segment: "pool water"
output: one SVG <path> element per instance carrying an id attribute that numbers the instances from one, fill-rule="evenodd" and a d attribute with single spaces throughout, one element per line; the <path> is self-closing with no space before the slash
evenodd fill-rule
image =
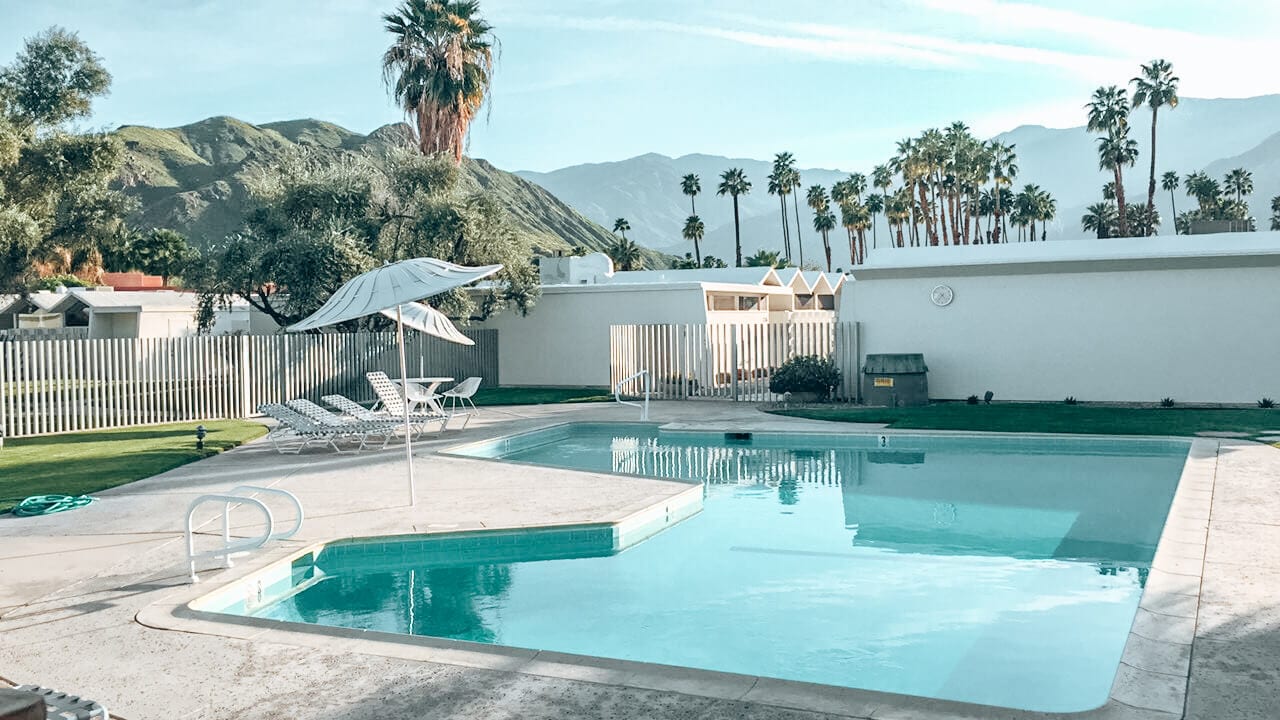
<path id="1" fill-rule="evenodd" d="M 465 448 L 459 453 L 523 463 L 705 481 L 703 512 L 617 553 L 594 537 L 524 536 L 523 545 L 489 558 L 406 546 L 393 562 L 352 561 L 339 545 L 322 551 L 282 595 L 249 613 L 259 617 L 378 630 L 716 670 L 1041 711 L 1072 712 L 1100 706 L 1108 695 L 1188 448 L 1184 441 L 821 435 L 759 435 L 733 438 L 718 434 L 660 431 L 655 425 L 576 424 Z"/>

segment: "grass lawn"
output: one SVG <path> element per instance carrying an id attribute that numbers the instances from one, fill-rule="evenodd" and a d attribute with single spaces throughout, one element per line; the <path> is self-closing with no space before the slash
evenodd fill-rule
<path id="1" fill-rule="evenodd" d="M 608 388 L 595 387 L 560 388 L 556 387 L 492 387 L 480 389 L 473 398 L 475 403 L 480 406 L 523 405 L 586 402 L 606 402 L 614 400 Z"/>
<path id="2" fill-rule="evenodd" d="M 1225 431 L 1240 432 L 1255 436 L 1280 430 L 1280 409 L 1135 408 L 1041 403 L 1002 403 L 972 406 L 961 403 L 943 403 L 917 408 L 868 408 L 853 406 L 820 407 L 774 411 L 778 414 L 813 419 L 843 422 L 886 423 L 896 429 L 927 429 L 1004 432 L 1190 436 L 1201 431 Z"/>
<path id="3" fill-rule="evenodd" d="M 104 431 L 95 431 L 7 440 L 0 454 L 0 512 L 6 512 L 25 497 L 42 494 L 89 494 L 151 476 L 234 447 L 265 434 L 266 428 L 252 421 L 204 421 L 208 433 L 203 451 L 195 449 L 194 431 L 199 422 Z"/>

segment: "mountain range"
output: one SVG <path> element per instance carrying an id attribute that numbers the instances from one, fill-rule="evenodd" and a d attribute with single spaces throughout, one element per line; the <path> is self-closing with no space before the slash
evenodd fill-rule
<path id="1" fill-rule="evenodd" d="M 615 218 L 626 217 L 632 229 L 628 236 L 645 246 L 678 255 L 693 250 L 680 233 L 690 209 L 689 198 L 681 193 L 680 178 L 689 172 L 701 176 L 702 193 L 696 197 L 697 210 L 706 227 L 702 253 L 732 260 L 734 235 L 731 201 L 714 193 L 721 171 L 731 167 L 743 167 L 754 188 L 740 200 L 744 256 L 761 249 L 781 250 L 779 199 L 765 190 L 771 161 L 694 154 L 673 158 L 651 153 L 621 161 L 571 166 L 549 172 L 519 171 L 515 174 L 540 185 L 594 221 L 610 228 Z M 1280 94 L 1243 99 L 1183 98 L 1177 107 L 1160 111 L 1158 129 L 1157 177 L 1168 169 L 1184 174 L 1202 169 L 1219 180 L 1229 168 L 1242 167 L 1253 171 L 1255 190 L 1250 199 L 1253 213 L 1263 228 L 1270 215 L 1270 198 L 1280 193 Z M 1048 239 L 1074 239 L 1088 236 L 1079 226 L 1085 206 L 1101 200 L 1101 188 L 1112 176 L 1098 169 L 1095 138 L 1081 126 L 1062 130 L 1027 124 L 996 136 L 1015 145 L 1019 170 L 1013 189 L 1035 182 L 1057 198 L 1057 218 L 1048 225 Z M 1146 202 L 1150 112 L 1139 108 L 1132 117 L 1131 135 L 1139 144 L 1141 154 L 1134 168 L 1126 168 L 1125 187 L 1131 202 Z M 801 222 L 806 261 L 821 257 L 821 243 L 812 226 L 812 213 L 800 198 Z M 801 168 L 804 187 L 817 183 L 826 187 L 849 174 L 847 169 Z M 1172 233 L 1172 212 L 1169 194 L 1157 189 L 1157 207 L 1164 221 L 1161 232 Z M 843 229 L 831 235 L 836 265 L 848 266 L 849 257 Z M 1179 189 L 1174 199 L 1181 212 L 1194 207 L 1195 201 Z M 875 233 L 882 243 L 889 228 L 881 215 Z M 869 175 L 872 167 L 852 168 Z M 788 200 L 788 213 L 794 212 L 793 200 Z M 893 150 L 885 147 L 885 161 Z"/>
<path id="2" fill-rule="evenodd" d="M 401 124 L 386 125 L 365 136 L 320 120 L 302 119 L 254 125 L 222 115 L 176 128 L 160 129 L 142 126 L 123 126 L 114 132 L 124 145 L 125 158 L 116 184 L 138 200 L 141 208 L 131 220 L 136 228 L 167 227 L 183 233 L 195 246 L 204 248 L 241 228 L 243 215 L 251 200 L 244 182 L 256 168 L 273 164 L 297 146 L 332 154 L 374 152 L 411 141 L 408 126 Z M 515 225 L 531 237 L 537 253 L 567 251 L 576 246 L 601 251 L 615 240 L 612 235 L 541 187 L 481 160 L 465 159 L 460 181 L 463 190 L 485 190 L 496 194 Z M 660 259 L 657 252 L 645 251 L 646 260 L 651 263 Z"/>

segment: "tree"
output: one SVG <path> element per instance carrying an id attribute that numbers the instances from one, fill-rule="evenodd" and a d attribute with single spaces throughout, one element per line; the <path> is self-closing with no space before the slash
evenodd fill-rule
<path id="1" fill-rule="evenodd" d="M 1156 187 L 1156 135 L 1158 110 L 1165 105 L 1172 109 L 1178 105 L 1177 85 L 1180 79 L 1173 75 L 1171 65 L 1167 60 L 1157 59 L 1142 65 L 1140 74 L 1129 81 L 1134 87 L 1132 101 L 1133 109 L 1145 105 L 1151 109 L 1152 119 L 1151 123 L 1150 164 L 1146 220 L 1144 224 L 1148 234 L 1154 234 L 1154 198 Z"/>
<path id="2" fill-rule="evenodd" d="M 806 197 L 808 206 L 814 211 L 814 228 L 821 236 L 823 240 L 827 271 L 831 271 L 832 261 L 832 255 L 829 240 L 829 232 L 836 227 L 836 218 L 830 211 L 830 200 L 825 189 L 820 185 L 812 185 L 807 191 Z"/>
<path id="3" fill-rule="evenodd" d="M 1222 187 L 1226 192 L 1235 194 L 1237 203 L 1243 203 L 1244 196 L 1251 194 L 1254 188 L 1253 184 L 1252 173 L 1244 168 L 1235 168 L 1228 172 L 1224 178 Z"/>
<path id="4" fill-rule="evenodd" d="M 1280 196 L 1276 196 L 1271 199 L 1270 206 L 1271 212 L 1270 229 L 1274 231 L 1280 230 Z"/>
<path id="5" fill-rule="evenodd" d="M 780 257 L 780 253 L 776 251 L 769 251 L 764 249 L 760 249 L 753 255 L 746 259 L 745 264 L 748 267 L 762 267 L 785 268 L 788 264 L 785 259 Z"/>
<path id="6" fill-rule="evenodd" d="M 871 182 L 873 186 L 880 190 L 880 195 L 885 205 L 886 215 L 887 222 L 888 218 L 887 208 L 889 195 L 888 191 L 892 187 L 893 181 L 893 172 L 887 164 L 883 164 L 874 166 L 871 176 Z M 873 231 L 873 246 L 874 244 L 874 229 Z"/>
<path id="7" fill-rule="evenodd" d="M 993 216 L 994 222 L 993 238 L 992 242 L 997 244 L 1001 243 L 1001 221 L 1004 209 L 1002 187 L 1011 185 L 1018 172 L 1017 159 L 1015 152 L 1015 145 L 992 140 L 988 147 L 991 160 L 991 173 L 995 188 Z"/>
<path id="8" fill-rule="evenodd" d="M 690 197 L 691 207 L 691 216 L 696 216 L 696 209 L 695 198 L 701 191 L 700 179 L 698 175 L 690 173 L 683 176 L 681 182 L 681 188 L 683 194 Z"/>
<path id="9" fill-rule="evenodd" d="M 640 248 L 635 242 L 622 237 L 607 249 L 607 253 L 611 258 L 616 269 L 622 271 L 629 271 L 637 269 L 641 263 L 642 256 Z"/>
<path id="10" fill-rule="evenodd" d="M 1090 205 L 1081 220 L 1081 226 L 1084 231 L 1096 233 L 1097 238 L 1102 239 L 1111 237 L 1111 231 L 1117 220 L 1117 211 L 1115 205 L 1105 202 Z"/>
<path id="11" fill-rule="evenodd" d="M 151 275 L 161 275 L 166 286 L 171 276 L 181 274 L 195 260 L 199 257 L 198 253 L 181 234 L 169 229 L 154 229 L 149 232 L 130 239 L 125 253 L 127 269 L 138 270 Z"/>
<path id="12" fill-rule="evenodd" d="M 865 208 L 871 213 L 871 227 L 873 232 L 872 245 L 873 250 L 876 246 L 877 240 L 876 221 L 878 214 L 885 209 L 885 199 L 883 195 L 874 193 L 868 195 L 865 202 Z"/>
<path id="13" fill-rule="evenodd" d="M 626 239 L 626 232 L 631 229 L 628 221 L 624 218 L 617 218 L 614 222 L 612 230 L 613 232 L 621 234 L 622 239 Z"/>
<path id="14" fill-rule="evenodd" d="M 1176 200 L 1173 192 L 1178 189 L 1180 184 L 1180 179 L 1178 175 L 1175 171 L 1167 171 L 1162 175 L 1161 182 L 1161 189 L 1170 193 L 1172 214 L 1175 219 L 1178 215 L 1176 208 Z M 1175 225 L 1175 235 L 1179 231 Z"/>
<path id="15" fill-rule="evenodd" d="M 136 205 L 130 198 L 108 186 L 119 170 L 123 150 L 117 140 L 103 133 L 75 134 L 67 131 L 66 122 L 88 115 L 93 100 L 106 92 L 111 78 L 97 56 L 74 34 L 55 27 L 28 40 L 13 63 L 0 68 L 0 292 L 24 292 L 41 274 L 76 273 L 84 279 L 96 281 L 102 270 L 102 253 L 124 233 L 123 219 Z"/>
<path id="16" fill-rule="evenodd" d="M 1129 237 L 1129 232 L 1122 176 L 1122 167 L 1133 167 L 1139 154 L 1136 141 L 1119 132 L 1114 132 L 1098 139 L 1099 170 L 1111 169 L 1116 177 L 1115 192 L 1119 222 L 1118 232 L 1120 237 Z"/>
<path id="17" fill-rule="evenodd" d="M 405 113 L 413 118 L 419 147 L 423 154 L 446 153 L 453 155 L 455 164 L 460 165 L 470 125 L 488 99 L 494 66 L 494 49 L 496 42 L 490 25 L 479 16 L 478 0 L 405 0 L 395 12 L 383 16 L 386 28 L 393 36 L 393 43 L 384 53 L 382 64 L 384 81 Z"/>
<path id="18" fill-rule="evenodd" d="M 247 183 L 252 205 L 240 232 L 212 251 L 208 260 L 193 267 L 183 279 L 217 302 L 239 296 L 283 326 L 291 324 L 314 311 L 345 281 L 379 264 L 414 257 L 434 257 L 465 265 L 503 264 L 494 284 L 482 294 L 458 290 L 433 297 L 432 305 L 454 318 L 485 317 L 507 306 L 526 313 L 538 296 L 538 274 L 532 263 L 532 239 L 518 232 L 491 193 L 464 191 L 453 159 L 406 148 L 377 159 L 368 156 L 335 158 L 301 150 L 270 167 L 257 167 Z"/>
<path id="19" fill-rule="evenodd" d="M 721 180 L 716 193 L 722 196 L 726 194 L 732 196 L 735 228 L 735 266 L 742 267 L 742 253 L 740 233 L 739 196 L 749 193 L 752 186 L 745 176 L 745 172 L 740 168 L 732 168 L 722 173 Z"/>
<path id="20" fill-rule="evenodd" d="M 702 260 L 699 244 L 705 233 L 705 225 L 697 215 L 691 215 L 687 219 L 682 232 L 684 239 L 693 242 L 694 246 L 695 261 L 700 267 Z"/>
<path id="21" fill-rule="evenodd" d="M 773 171 L 767 176 L 767 193 L 779 196 L 782 222 L 782 234 L 784 253 L 789 260 L 792 256 L 789 229 L 785 199 L 791 188 L 787 171 L 779 166 L 779 162 L 783 154 L 779 154 L 775 159 Z"/>
<path id="22" fill-rule="evenodd" d="M 1113 170 L 1121 236 L 1128 236 L 1122 169 L 1124 165 L 1132 166 L 1137 158 L 1137 143 L 1128 138 L 1130 107 L 1126 90 L 1115 86 L 1109 86 L 1096 89 L 1088 106 L 1087 131 L 1101 133 L 1105 136 L 1099 139 L 1099 165 L 1102 170 Z"/>

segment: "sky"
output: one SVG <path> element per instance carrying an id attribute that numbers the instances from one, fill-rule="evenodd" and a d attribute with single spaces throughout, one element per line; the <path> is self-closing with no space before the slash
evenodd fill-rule
<path id="1" fill-rule="evenodd" d="M 653 151 L 672 156 L 700 153 L 764 159 L 784 150 L 794 153 L 800 166 L 866 170 L 891 155 L 894 141 L 960 119 L 984 137 L 1025 124 L 1067 127 L 1083 124 L 1083 105 L 1097 85 L 1127 83 L 1142 62 L 1158 57 L 1172 61 L 1185 97 L 1245 97 L 1280 92 L 1271 43 L 1280 30 L 1280 3 L 1263 0 L 1048 0 L 1041 2 L 974 0 L 481 0 L 482 15 L 495 27 L 501 50 L 489 107 L 473 127 L 468 152 L 509 170 L 550 170 L 572 164 L 618 160 Z M 379 61 L 389 39 L 379 17 L 396 6 L 388 0 L 0 0 L 0 63 L 9 63 L 27 38 L 54 24 L 76 31 L 102 58 L 114 78 L 111 93 L 81 125 L 90 130 L 133 124 L 172 127 L 220 114 L 256 123 L 313 116 L 363 133 L 404 117 L 387 96 Z"/>

